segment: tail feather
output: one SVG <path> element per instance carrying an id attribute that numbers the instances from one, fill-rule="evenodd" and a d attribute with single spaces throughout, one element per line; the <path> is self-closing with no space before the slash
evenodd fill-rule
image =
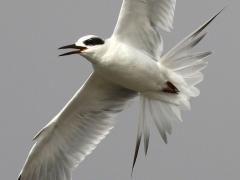
<path id="1" fill-rule="evenodd" d="M 143 127 L 144 141 L 144 145 L 145 155 L 147 155 L 149 145 L 150 131 L 147 120 L 146 115 L 146 98 L 142 97 L 141 96 L 142 106 L 142 116 L 141 114 L 142 118 Z"/>
<path id="2" fill-rule="evenodd" d="M 172 133 L 172 124 L 175 122 L 182 121 L 181 114 L 179 107 L 173 104 L 168 103 L 156 100 L 151 99 L 147 99 L 149 104 L 149 106 L 150 114 L 164 142 L 167 144 L 168 140 L 167 139 L 167 135 L 171 135 Z"/>
<path id="3" fill-rule="evenodd" d="M 180 109 L 175 105 L 172 105 L 170 106 L 173 113 L 174 113 L 178 120 L 182 122 L 183 121 L 182 118 Z"/>
<path id="4" fill-rule="evenodd" d="M 141 142 L 142 136 L 144 136 L 144 145 L 145 155 L 147 155 L 149 145 L 150 131 L 147 120 L 146 116 L 147 114 L 146 98 L 140 96 L 140 111 L 137 135 L 137 137 L 134 156 L 132 167 L 132 174 L 136 162 L 139 150 L 139 149 Z"/>
<path id="5" fill-rule="evenodd" d="M 161 121 L 158 121 L 158 115 L 156 114 L 157 112 L 155 110 L 154 106 L 152 105 L 152 101 L 149 101 L 149 107 L 151 116 L 152 114 L 152 119 L 153 119 L 156 126 L 164 142 L 167 144 L 167 132 L 171 132 L 171 126 L 168 121 L 167 123 L 165 120 L 166 119 L 161 119 Z"/>
<path id="6" fill-rule="evenodd" d="M 151 99 L 149 99 L 141 95 L 140 98 L 140 114 L 138 126 L 137 137 L 132 168 L 132 174 L 133 172 L 138 155 L 142 137 L 144 137 L 144 145 L 145 155 L 147 155 L 148 147 L 149 145 L 150 131 L 148 123 L 148 118 L 152 119 L 158 130 L 164 142 L 167 144 L 167 135 L 170 135 L 172 132 L 172 121 L 182 121 L 180 109 L 175 105 L 164 102 Z M 146 115 L 150 115 L 150 117 L 146 117 L 148 116 Z"/>

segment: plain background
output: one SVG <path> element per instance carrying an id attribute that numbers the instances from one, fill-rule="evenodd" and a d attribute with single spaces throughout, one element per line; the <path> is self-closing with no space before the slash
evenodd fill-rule
<path id="1" fill-rule="evenodd" d="M 165 50 L 170 48 L 189 33 L 208 19 L 223 7 L 229 5 L 227 9 L 208 28 L 209 34 L 195 51 L 212 50 L 216 53 L 209 58 L 209 67 L 204 71 L 205 79 L 200 85 L 201 97 L 192 100 L 192 110 L 183 114 L 184 122 L 175 125 L 173 134 L 169 138 L 169 144 L 165 145 L 153 127 L 148 157 L 145 158 L 141 147 L 140 155 L 132 179 L 130 175 L 136 136 L 138 107 L 136 103 L 119 116 L 117 125 L 110 134 L 82 164 L 74 171 L 73 180 L 184 180 L 235 180 L 240 178 L 240 129 L 239 107 L 240 78 L 239 67 L 240 63 L 239 54 L 240 11 L 239 10 L 240 2 L 236 0 L 229 1 L 223 0 L 177 0 L 177 4 L 175 16 L 174 29 L 172 33 L 163 33 L 165 41 Z M 58 57 L 59 52 L 57 47 L 74 42 L 80 37 L 89 34 L 95 34 L 105 38 L 110 36 L 114 28 L 122 0 L 50 0 L 23 0 L 19 1 L 13 0 L 1 0 L 0 7 L 0 121 L 0 180 L 16 180 L 20 170 L 33 143 L 32 138 L 64 105 L 81 85 L 88 76 L 92 70 L 88 62 L 78 56 Z"/>

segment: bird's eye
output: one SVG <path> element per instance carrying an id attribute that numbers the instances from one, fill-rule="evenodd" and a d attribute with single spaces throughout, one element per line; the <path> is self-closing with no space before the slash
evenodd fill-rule
<path id="1" fill-rule="evenodd" d="M 93 38 L 88 39 L 83 42 L 85 45 L 91 46 L 104 44 L 104 40 L 101 39 L 97 37 L 93 37 Z"/>

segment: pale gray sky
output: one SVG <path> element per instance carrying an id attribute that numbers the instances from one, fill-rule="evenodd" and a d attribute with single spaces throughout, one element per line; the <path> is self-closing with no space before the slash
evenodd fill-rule
<path id="1" fill-rule="evenodd" d="M 32 138 L 64 105 L 88 76 L 92 70 L 88 62 L 78 56 L 70 56 L 66 58 L 59 58 L 57 47 L 74 42 L 80 37 L 87 34 L 95 34 L 106 38 L 112 34 L 120 8 L 121 0 L 90 0 L 86 1 L 78 0 L 43 0 L 39 1 L 25 0 L 20 1 L 2 0 L 0 4 L 0 99 L 0 141 L 1 145 L 0 152 L 0 169 L 1 179 L 16 179 L 19 172 L 33 143 Z M 209 34 L 196 50 L 213 50 L 214 54 L 210 58 L 208 68 L 204 71 L 205 79 L 200 85 L 201 93 L 200 97 L 192 100 L 192 111 L 183 113 L 184 122 L 175 125 L 173 135 L 169 137 L 169 144 L 165 145 L 153 127 L 150 145 L 149 154 L 146 159 L 142 150 L 134 172 L 133 180 L 235 180 L 240 178 L 240 143 L 239 96 L 240 88 L 239 79 L 240 75 L 239 70 L 239 39 L 240 26 L 239 21 L 240 13 L 239 8 L 240 4 L 238 0 L 229 1 L 225 0 L 177 0 L 176 14 L 175 18 L 174 29 L 172 33 L 163 33 L 167 50 L 189 33 L 208 19 L 228 3 L 228 7 L 208 28 Z M 138 107 L 136 103 L 118 117 L 118 123 L 111 133 L 81 165 L 74 173 L 73 180 L 131 180 L 131 168 L 137 128 L 137 113 Z"/>

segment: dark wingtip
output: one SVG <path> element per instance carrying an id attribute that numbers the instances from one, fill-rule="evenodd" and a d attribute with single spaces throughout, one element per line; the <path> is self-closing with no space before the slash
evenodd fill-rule
<path id="1" fill-rule="evenodd" d="M 140 137 L 137 137 L 136 145 L 135 149 L 134 158 L 132 166 L 131 177 L 133 177 L 133 172 L 137 158 L 138 154 L 141 141 L 141 139 L 142 135 L 138 136 Z"/>
<path id="2" fill-rule="evenodd" d="M 203 31 L 216 17 L 223 11 L 228 7 L 226 6 L 223 8 L 216 14 L 205 23 L 191 35 L 191 37 L 195 37 Z"/>
<path id="3" fill-rule="evenodd" d="M 18 180 L 21 180 L 21 175 L 19 175 Z"/>
<path id="4" fill-rule="evenodd" d="M 209 23 L 210 23 L 220 14 L 228 7 L 226 6 L 220 10 L 217 14 L 210 19 Z"/>
<path id="5" fill-rule="evenodd" d="M 228 5 L 225 5 L 219 12 L 217 15 L 218 15 L 228 7 Z"/>
<path id="6" fill-rule="evenodd" d="M 147 156 L 148 152 L 149 144 L 150 134 L 148 133 L 149 134 L 145 134 L 144 139 L 144 146 L 145 152 L 145 156 Z"/>
<path id="7" fill-rule="evenodd" d="M 206 26 L 212 22 L 215 18 L 227 8 L 227 6 L 225 6 L 225 7 L 221 9 L 218 13 L 211 18 L 206 25 Z"/>

